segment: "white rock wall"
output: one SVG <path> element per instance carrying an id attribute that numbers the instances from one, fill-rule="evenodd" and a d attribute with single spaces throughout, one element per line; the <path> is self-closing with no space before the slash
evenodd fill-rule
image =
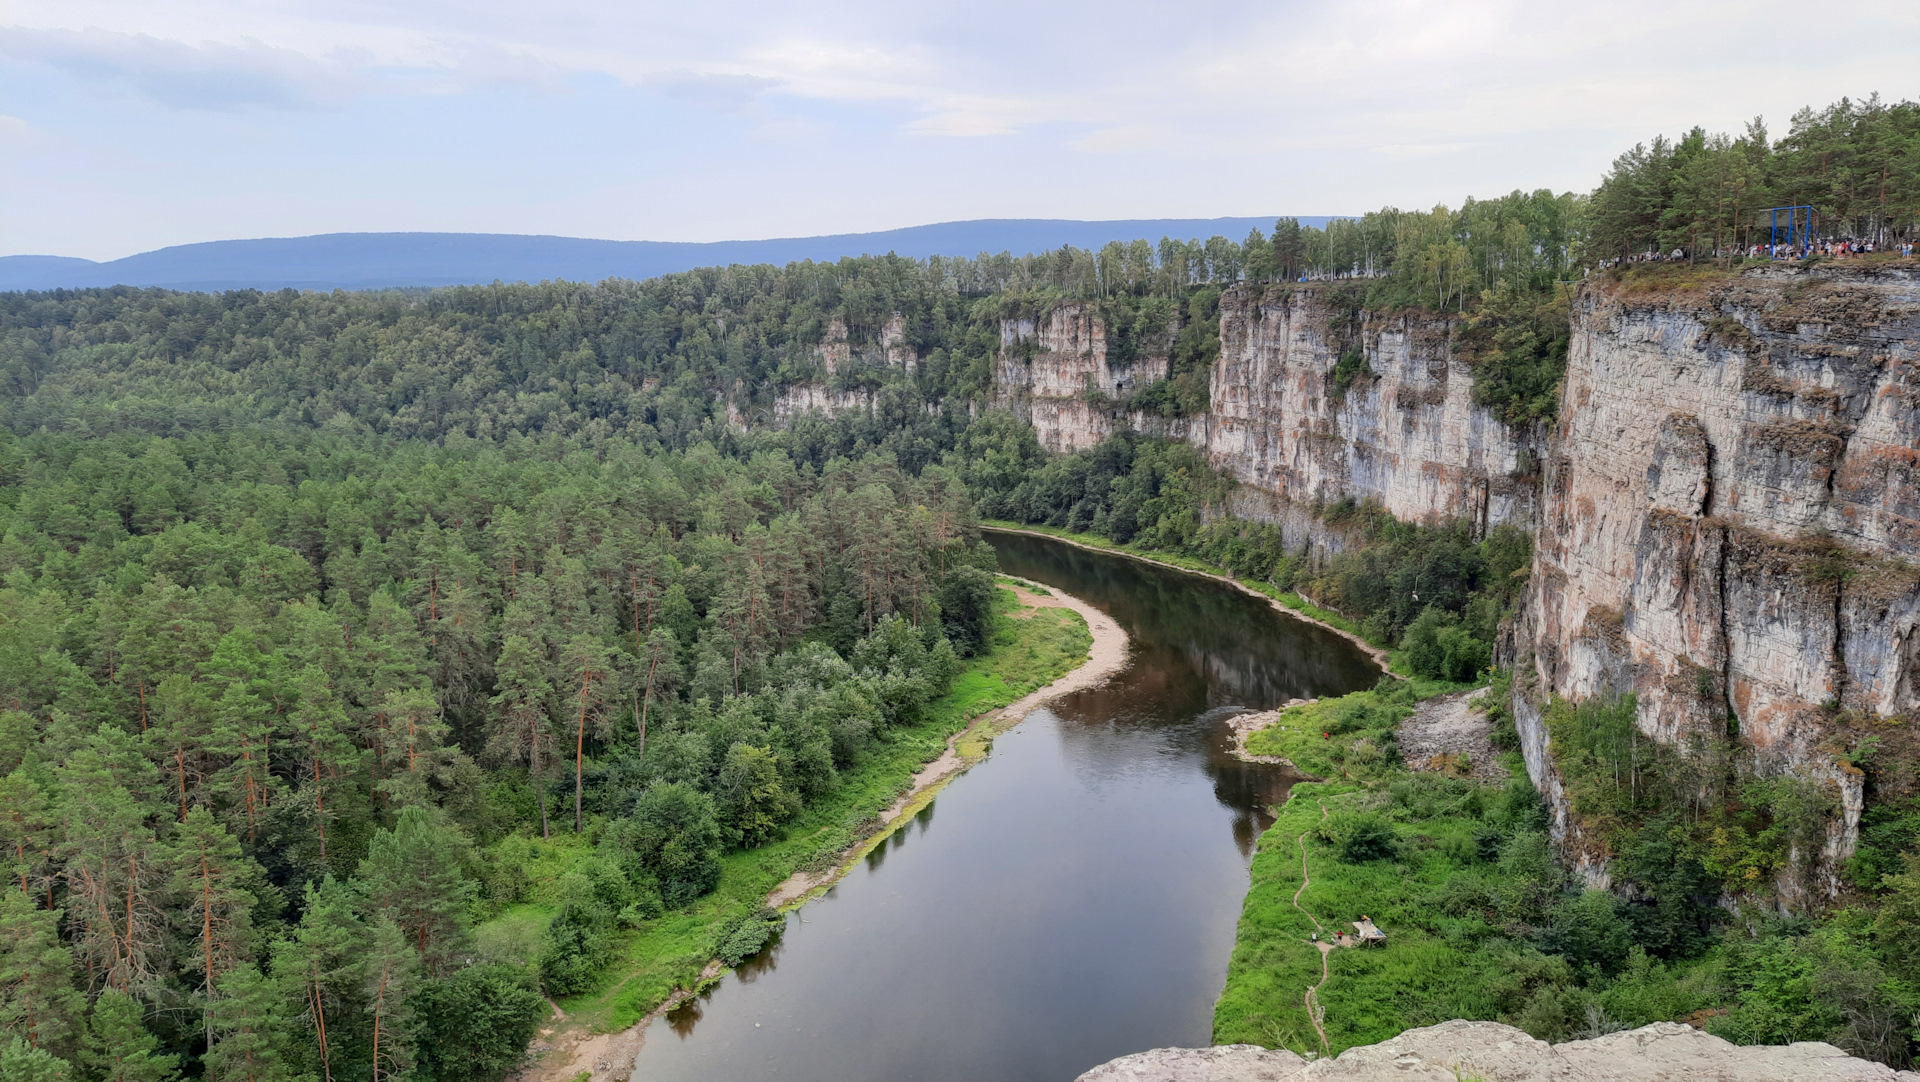
<path id="1" fill-rule="evenodd" d="M 1038 319 L 1008 319 L 1001 322 L 1001 347 L 996 361 L 995 402 L 1025 417 L 1034 427 L 1042 447 L 1065 454 L 1103 441 L 1124 423 L 1148 430 L 1152 423 L 1142 416 L 1129 417 L 1116 406 L 1138 389 L 1167 375 L 1172 335 L 1129 365 L 1110 364 L 1104 323 L 1088 305 L 1062 304 Z M 1109 401 L 1101 405 L 1091 400 L 1096 393 Z"/>
<path id="2" fill-rule="evenodd" d="M 1538 454 L 1528 433 L 1516 432 L 1471 401 L 1471 370 L 1452 352 L 1450 320 L 1431 316 L 1361 317 L 1349 330 L 1316 289 L 1284 288 L 1231 290 L 1222 301 L 1221 353 L 1212 375 L 1204 445 L 1213 461 L 1244 483 L 1299 503 L 1350 497 L 1378 502 L 1398 518 L 1419 522 L 1470 520 L 1483 528 L 1501 523 L 1530 524 L 1534 487 L 1522 476 Z M 1361 348 L 1372 371 L 1337 397 L 1333 391 L 1333 369 L 1346 348 Z"/>
<path id="3" fill-rule="evenodd" d="M 1640 728 L 1661 741 L 1726 730 L 1730 705 L 1739 739 L 1764 773 L 1800 775 L 1830 784 L 1843 812 L 1825 843 L 1824 884 L 1779 883 L 1783 900 L 1810 886 L 1836 887 L 1833 870 L 1856 842 L 1863 777 L 1824 746 L 1834 727 L 1826 703 L 1886 717 L 1919 709 L 1920 493 L 1915 468 L 1920 439 L 1920 279 L 1912 271 L 1870 272 L 1845 267 L 1759 270 L 1703 287 L 1638 294 L 1596 281 L 1581 294 L 1558 427 L 1546 466 L 1532 584 L 1515 649 L 1532 653 L 1542 694 L 1637 693 Z M 1550 764 L 1527 757 L 1542 792 L 1554 788 Z"/>

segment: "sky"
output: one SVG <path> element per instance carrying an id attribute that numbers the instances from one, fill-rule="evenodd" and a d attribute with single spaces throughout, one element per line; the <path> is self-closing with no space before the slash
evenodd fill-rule
<path id="1" fill-rule="evenodd" d="M 1779 135 L 1796 109 L 1848 97 L 1920 98 L 1920 4 L 1910 0 L 1833 0 L 1814 6 L 1765 0 L 1454 0 L 1062 0 L 832 0 L 828 2 L 525 0 L 10 0 L 0 8 L 0 252 L 113 258 L 180 242 L 347 231 L 446 230 L 690 241 L 817 235 L 985 217 L 1146 218 L 1358 213 L 1385 205 L 1424 207 L 1520 189 L 1591 190 L 1616 154 L 1658 133 L 1738 129 L 1758 114 Z"/>

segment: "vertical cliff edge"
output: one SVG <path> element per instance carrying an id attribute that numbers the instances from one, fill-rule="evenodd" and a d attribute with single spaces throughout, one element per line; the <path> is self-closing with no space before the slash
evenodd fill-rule
<path id="1" fill-rule="evenodd" d="M 1516 696 L 1529 769 L 1544 793 L 1560 795 L 1537 707 L 1544 695 L 1635 694 L 1641 731 L 1665 743 L 1728 737 L 1744 768 L 1762 776 L 1794 775 L 1831 787 L 1836 806 L 1812 883 L 1783 877 L 1776 894 L 1789 906 L 1809 887 L 1836 888 L 1836 871 L 1856 842 L 1865 776 L 1849 761 L 1843 725 L 1906 714 L 1920 704 L 1914 627 L 1920 606 L 1920 488 L 1914 469 L 1920 454 L 1920 274 L 1854 265 L 1756 270 L 1640 292 L 1616 283 L 1590 283 L 1579 296 L 1560 414 L 1546 463 L 1531 586 L 1511 643 L 1533 685 Z M 1556 831 L 1599 879 L 1602 854 L 1585 845 L 1563 799 L 1555 799 Z"/>
<path id="2" fill-rule="evenodd" d="M 1919 275 L 1912 268 L 1845 264 L 1588 282 L 1575 294 L 1568 372 L 1554 426 L 1516 430 L 1473 401 L 1471 363 L 1460 355 L 1456 320 L 1425 313 L 1372 313 L 1344 307 L 1337 291 L 1311 286 L 1238 287 L 1224 296 L 1206 413 L 1172 417 L 1126 409 L 1128 394 L 1168 374 L 1167 350 L 1155 344 L 1126 366 L 1109 363 L 1101 321 L 1089 305 L 1061 305 L 1040 318 L 1003 322 L 995 401 L 1031 420 L 1044 447 L 1061 453 L 1092 446 L 1122 426 L 1191 443 L 1240 483 L 1231 511 L 1283 525 L 1290 547 L 1338 550 L 1344 538 L 1320 522 L 1314 510 L 1339 499 L 1373 501 L 1405 521 L 1522 525 L 1537 538 L 1530 593 L 1503 646 L 1519 673 L 1514 703 L 1528 769 L 1554 810 L 1554 834 L 1594 885 L 1607 883 L 1605 847 L 1582 833 L 1553 764 L 1541 708 L 1551 697 L 1636 696 L 1638 729 L 1661 744 L 1712 743 L 1748 776 L 1805 778 L 1832 799 L 1824 843 L 1771 886 L 1783 906 L 1838 889 L 1838 867 L 1853 852 L 1864 798 L 1864 773 L 1851 763 L 1848 732 L 1920 707 L 1920 480 Z"/>

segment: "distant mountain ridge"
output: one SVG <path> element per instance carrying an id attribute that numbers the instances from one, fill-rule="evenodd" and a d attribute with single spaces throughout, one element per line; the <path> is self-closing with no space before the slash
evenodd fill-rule
<path id="1" fill-rule="evenodd" d="M 219 241 L 173 246 L 105 262 L 58 256 L 22 255 L 0 257 L 0 291 L 131 285 L 209 291 L 244 288 L 350 290 L 549 280 L 597 281 L 612 277 L 642 279 L 703 266 L 837 260 L 844 257 L 893 252 L 906 257 L 973 256 L 986 252 L 1024 254 L 1070 245 L 1094 250 L 1113 240 L 1205 239 L 1219 234 L 1239 242 L 1252 228 L 1270 229 L 1278 216 L 1201 219 L 1152 219 L 1093 221 L 1037 219 L 990 219 L 941 223 L 878 232 L 760 240 L 705 242 L 620 241 L 533 235 L 462 233 L 337 233 L 301 237 Z M 1307 216 L 1300 222 L 1323 227 L 1329 216 Z"/>

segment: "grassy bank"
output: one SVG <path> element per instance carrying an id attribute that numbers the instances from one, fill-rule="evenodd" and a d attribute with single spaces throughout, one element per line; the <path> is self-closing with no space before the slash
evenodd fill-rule
<path id="1" fill-rule="evenodd" d="M 798 869 L 830 867 L 842 853 L 874 835 L 877 815 L 907 789 L 919 768 L 942 753 L 950 736 L 984 713 L 1002 707 L 1078 666 L 1087 656 L 1091 638 L 1081 617 L 1065 608 L 1023 609 L 1009 589 L 998 590 L 991 653 L 967 661 L 947 694 L 935 704 L 922 724 L 898 730 L 860 765 L 843 773 L 839 785 L 789 825 L 783 837 L 762 847 L 726 854 L 718 888 L 697 902 L 644 923 L 621 937 L 618 958 L 596 989 L 560 1000 L 570 1026 L 605 1032 L 631 1026 L 679 988 L 694 988 L 727 925 L 759 910 L 770 891 Z M 558 835 L 551 840 L 521 839 L 528 882 L 521 902 L 476 929 L 481 942 L 509 952 L 537 952 L 560 877 L 593 852 L 595 830 L 584 836 Z"/>
<path id="2" fill-rule="evenodd" d="M 1320 1047 L 1301 1000 L 1303 991 L 1320 979 L 1320 954 L 1308 939 L 1315 926 L 1292 902 L 1302 882 L 1302 841 L 1312 881 L 1298 901 L 1329 931 L 1345 930 L 1364 913 L 1390 933 L 1389 947 L 1335 951 L 1330 960 L 1332 977 L 1319 994 L 1332 1051 L 1384 1040 L 1407 1028 L 1454 1018 L 1493 1018 L 1502 1013 L 1497 991 L 1505 958 L 1475 945 L 1490 928 L 1480 914 L 1453 915 L 1435 901 L 1454 884 L 1486 865 L 1478 839 L 1505 806 L 1499 791 L 1466 781 L 1404 775 L 1377 787 L 1341 782 L 1301 784 L 1259 844 L 1225 988 L 1215 1010 L 1215 1043 L 1248 1042 L 1312 1053 Z"/>

